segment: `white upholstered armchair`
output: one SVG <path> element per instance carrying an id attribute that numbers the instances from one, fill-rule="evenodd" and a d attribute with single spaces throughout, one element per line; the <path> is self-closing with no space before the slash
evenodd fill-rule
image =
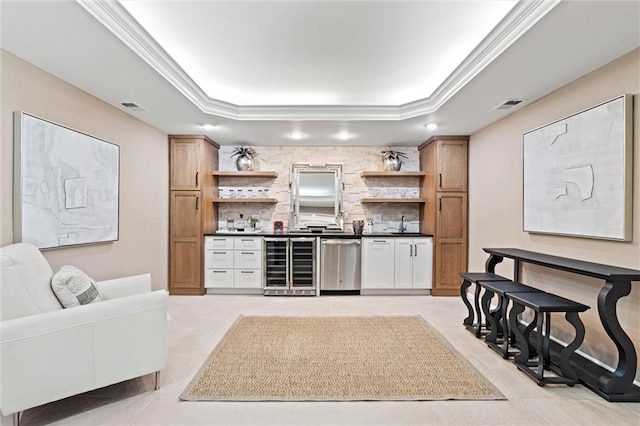
<path id="1" fill-rule="evenodd" d="M 151 291 L 151 276 L 146 274 L 95 283 L 102 297 L 100 302 L 64 309 L 50 287 L 53 272 L 45 258 L 34 245 L 20 243 L 2 247 L 0 252 L 0 409 L 4 416 L 13 414 L 14 424 L 19 423 L 21 411 L 74 395 L 151 373 L 156 373 L 156 390 L 158 386 L 158 372 L 167 365 L 167 292 L 163 290 Z"/>

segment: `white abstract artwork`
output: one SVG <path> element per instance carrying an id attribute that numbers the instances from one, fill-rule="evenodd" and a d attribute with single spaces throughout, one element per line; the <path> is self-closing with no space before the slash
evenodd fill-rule
<path id="1" fill-rule="evenodd" d="M 15 130 L 14 157 L 14 242 L 29 242 L 40 248 L 50 248 L 73 245 L 118 241 L 119 221 L 119 146 L 50 122 L 22 112 L 16 112 L 14 119 Z"/>
<path id="2" fill-rule="evenodd" d="M 523 198 L 523 231 L 535 233 L 544 233 L 627 241 L 631 240 L 632 198 L 632 96 L 624 95 L 523 135 Z"/>

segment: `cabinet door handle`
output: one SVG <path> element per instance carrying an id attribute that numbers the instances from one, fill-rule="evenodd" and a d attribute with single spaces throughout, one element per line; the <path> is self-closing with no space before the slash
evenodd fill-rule
<path id="1" fill-rule="evenodd" d="M 439 185 L 437 186 L 442 187 L 442 173 L 439 173 Z"/>
<path id="2" fill-rule="evenodd" d="M 414 256 L 418 257 L 417 256 L 417 244 L 415 244 L 414 247 Z"/>
<path id="3" fill-rule="evenodd" d="M 196 197 L 196 201 L 195 208 L 196 210 L 199 209 L 199 196 Z"/>
<path id="4" fill-rule="evenodd" d="M 222 254 L 223 255 L 227 254 L 225 253 L 227 252 L 213 252 L 213 254 L 220 255 Z"/>
<path id="5" fill-rule="evenodd" d="M 195 177 L 195 186 L 197 187 L 199 184 L 199 172 L 196 172 Z"/>
<path id="6" fill-rule="evenodd" d="M 241 252 L 241 254 L 246 255 L 252 255 L 255 253 L 253 252 Z"/>
<path id="7" fill-rule="evenodd" d="M 219 273 L 224 273 L 222 274 L 226 273 L 226 271 L 216 270 L 213 271 L 214 274 Z"/>
<path id="8" fill-rule="evenodd" d="M 242 274 L 252 274 L 256 271 L 241 271 Z"/>
<path id="9" fill-rule="evenodd" d="M 413 255 L 412 252 L 412 245 L 410 244 L 409 248 L 410 246 L 410 257 L 414 256 Z"/>
<path id="10" fill-rule="evenodd" d="M 373 243 L 384 243 L 387 241 L 383 240 L 373 240 Z"/>
<path id="11" fill-rule="evenodd" d="M 440 199 L 438 199 L 438 210 L 441 211 L 442 205 L 442 200 Z"/>

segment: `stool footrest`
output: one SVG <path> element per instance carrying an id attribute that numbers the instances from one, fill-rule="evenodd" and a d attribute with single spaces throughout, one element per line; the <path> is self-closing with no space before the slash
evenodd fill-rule
<path id="1" fill-rule="evenodd" d="M 538 385 L 543 386 L 547 384 L 565 384 L 571 386 L 575 385 L 577 382 L 577 380 L 569 379 L 562 376 L 561 375 L 552 377 L 539 377 L 535 371 L 534 371 L 528 366 L 517 363 L 513 362 L 519 370 L 525 373 L 533 379 Z"/>

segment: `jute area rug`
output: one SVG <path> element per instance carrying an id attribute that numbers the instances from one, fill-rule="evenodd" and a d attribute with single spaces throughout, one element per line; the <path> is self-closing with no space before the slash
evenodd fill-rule
<path id="1" fill-rule="evenodd" d="M 507 399 L 465 359 L 431 326 L 421 316 L 331 317 L 302 317 L 240 316 L 179 398 L 191 401 L 214 400 L 252 401 L 371 400 L 445 400 L 450 399 L 473 400 Z"/>

